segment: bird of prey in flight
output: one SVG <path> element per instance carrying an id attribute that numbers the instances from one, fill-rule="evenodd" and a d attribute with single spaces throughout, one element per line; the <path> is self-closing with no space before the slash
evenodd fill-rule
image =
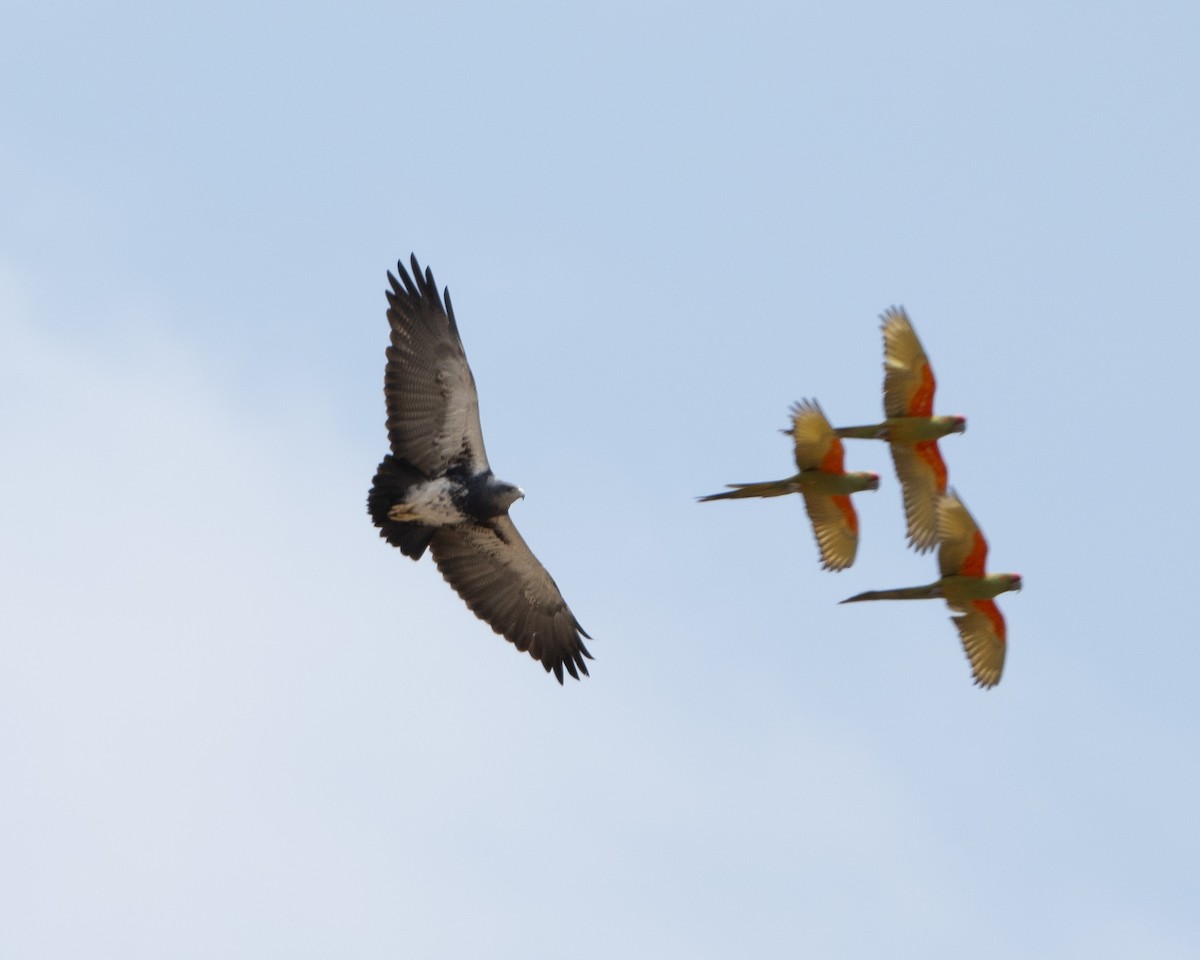
<path id="1" fill-rule="evenodd" d="M 480 619 L 536 660 L 562 684 L 564 668 L 573 678 L 588 674 L 584 658 L 592 658 L 581 638 L 589 637 L 568 608 L 554 580 L 531 551 L 509 517 L 509 506 L 525 495 L 520 488 L 494 477 L 485 452 L 475 382 L 467 361 L 447 288 L 443 304 L 430 269 L 422 272 L 415 255 L 411 257 L 412 275 L 398 263 L 399 280 L 389 272 L 388 319 L 391 330 L 384 384 L 390 452 L 379 465 L 368 498 L 368 510 L 382 537 L 416 561 L 428 548 L 442 576 Z"/>
<path id="2" fill-rule="evenodd" d="M 884 403 L 885 421 L 874 425 L 837 428 L 837 435 L 844 438 L 879 439 L 888 441 L 903 494 L 909 544 L 919 552 L 926 552 L 938 544 L 938 501 L 947 489 L 947 469 L 938 446 L 938 439 L 952 433 L 963 433 L 967 427 L 963 416 L 933 416 L 933 403 L 936 383 L 930 363 L 906 313 L 902 308 L 891 307 L 881 316 L 885 357 Z"/>
<path id="3" fill-rule="evenodd" d="M 1014 573 L 986 574 L 987 543 L 973 518 L 953 490 L 940 499 L 938 518 L 940 579 L 924 586 L 864 592 L 841 602 L 846 603 L 871 600 L 943 598 L 957 615 L 951 618 L 957 627 L 977 685 L 988 689 L 1000 681 L 1006 654 L 1006 623 L 993 598 L 1005 592 L 1021 590 L 1022 582 L 1020 575 Z"/>
<path id="4" fill-rule="evenodd" d="M 731 484 L 728 491 L 699 498 L 701 502 L 723 499 L 778 496 L 794 493 L 802 494 L 814 531 L 823 568 L 837 572 L 850 566 L 855 559 L 858 542 L 858 517 L 849 495 L 855 492 L 879 489 L 879 476 L 874 473 L 844 471 L 844 447 L 816 401 L 803 401 L 792 406 L 792 429 L 781 431 L 793 438 L 795 461 L 799 472 L 787 479 L 767 482 Z"/>

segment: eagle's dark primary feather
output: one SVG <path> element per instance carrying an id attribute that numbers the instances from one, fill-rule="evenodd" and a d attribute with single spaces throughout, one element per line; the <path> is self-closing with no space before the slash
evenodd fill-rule
<path id="1" fill-rule="evenodd" d="M 506 514 L 487 524 L 464 524 L 439 528 L 434 534 L 430 551 L 441 573 L 477 616 L 491 625 L 495 631 L 538 660 L 562 682 L 563 667 L 573 677 L 589 674 L 583 658 L 590 656 L 580 638 L 589 636 L 573 616 L 551 576 L 536 558 Z"/>
<path id="2" fill-rule="evenodd" d="M 415 256 L 412 257 L 413 277 L 398 263 L 399 282 L 389 271 L 390 290 L 386 292 L 389 305 L 387 316 L 392 330 L 385 374 L 388 436 L 393 453 L 414 466 L 430 478 L 444 474 L 453 462 L 463 462 L 472 474 L 489 468 L 480 423 L 476 386 L 458 332 L 448 291 L 443 305 L 430 269 L 422 275 Z"/>
<path id="3" fill-rule="evenodd" d="M 568 608 L 551 576 L 535 557 L 508 517 L 508 506 L 523 494 L 520 490 L 493 477 L 483 445 L 476 388 L 459 335 L 448 290 L 443 304 L 430 269 L 422 272 L 414 255 L 411 274 L 398 263 L 399 280 L 389 272 L 388 313 L 391 335 L 385 377 L 388 434 L 392 452 L 380 463 L 368 499 L 368 510 L 382 537 L 416 560 L 429 548 L 441 573 L 474 613 L 521 650 L 528 652 L 562 683 L 564 667 L 573 678 L 588 673 L 584 660 L 591 657 L 582 640 L 589 637 Z"/>

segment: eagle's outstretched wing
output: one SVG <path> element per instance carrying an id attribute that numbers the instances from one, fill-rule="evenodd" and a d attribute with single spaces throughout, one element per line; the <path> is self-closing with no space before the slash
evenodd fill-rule
<path id="1" fill-rule="evenodd" d="M 429 547 L 438 569 L 471 610 L 522 651 L 527 651 L 562 683 L 564 667 L 573 678 L 588 674 L 584 658 L 591 658 L 581 638 L 590 638 L 571 613 L 552 577 L 532 553 L 507 514 L 485 524 L 468 523 L 438 528 Z"/>
<path id="2" fill-rule="evenodd" d="M 432 478 L 443 475 L 451 463 L 462 462 L 474 473 L 488 467 L 481 430 L 476 387 L 457 328 L 448 290 L 443 304 L 430 269 L 422 273 L 415 255 L 411 256 L 412 275 L 398 262 L 399 280 L 389 272 L 391 290 L 387 291 L 391 344 L 388 349 L 385 382 L 388 433 L 392 452 Z"/>

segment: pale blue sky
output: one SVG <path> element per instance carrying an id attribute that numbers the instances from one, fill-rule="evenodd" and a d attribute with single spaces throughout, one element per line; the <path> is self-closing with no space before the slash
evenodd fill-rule
<path id="1" fill-rule="evenodd" d="M 1200 950 L 1195 589 L 1195 280 L 1200 259 L 1200 11 L 1187 3 L 661 4 L 173 4 L 48 2 L 9 9 L 0 41 L 0 544 L 0 955 L 9 958 L 312 958 L 1195 957 Z M 450 289 L 476 377 L 493 468 L 527 490 L 513 517 L 594 639 L 592 678 L 562 688 L 470 614 L 427 560 L 416 565 L 379 540 L 364 511 L 367 486 L 386 445 L 382 391 L 385 271 L 413 250 Z M 850 444 L 848 467 L 880 471 L 883 488 L 858 498 L 864 541 L 852 571 L 823 573 L 799 500 L 695 504 L 725 484 L 788 473 L 787 405 L 813 395 L 839 424 L 880 415 L 880 311 L 905 304 L 938 370 L 940 411 L 968 415 L 968 432 L 943 444 L 953 482 L 991 540 L 993 570 L 1019 570 L 1027 588 L 1002 599 L 1012 645 L 1003 683 L 978 691 L 941 604 L 838 606 L 852 592 L 931 581 L 936 563 L 905 549 L 899 489 L 882 445 Z"/>

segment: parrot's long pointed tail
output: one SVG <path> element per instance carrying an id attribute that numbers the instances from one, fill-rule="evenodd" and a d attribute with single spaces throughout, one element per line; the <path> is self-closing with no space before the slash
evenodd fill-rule
<path id="1" fill-rule="evenodd" d="M 866 439 L 885 439 L 885 426 L 881 424 L 859 426 L 841 427 L 834 429 L 837 436 L 841 438 Z"/>
<path id="2" fill-rule="evenodd" d="M 756 483 L 730 484 L 730 489 L 724 492 L 698 498 L 700 502 L 724 499 L 732 499 L 756 497 L 770 497 L 779 496 L 795 492 L 796 488 L 790 479 Z"/>
<path id="3" fill-rule="evenodd" d="M 842 604 L 861 601 L 882 600 L 933 599 L 941 595 L 936 585 L 926 585 L 917 587 L 899 588 L 864 592 L 841 601 Z"/>

